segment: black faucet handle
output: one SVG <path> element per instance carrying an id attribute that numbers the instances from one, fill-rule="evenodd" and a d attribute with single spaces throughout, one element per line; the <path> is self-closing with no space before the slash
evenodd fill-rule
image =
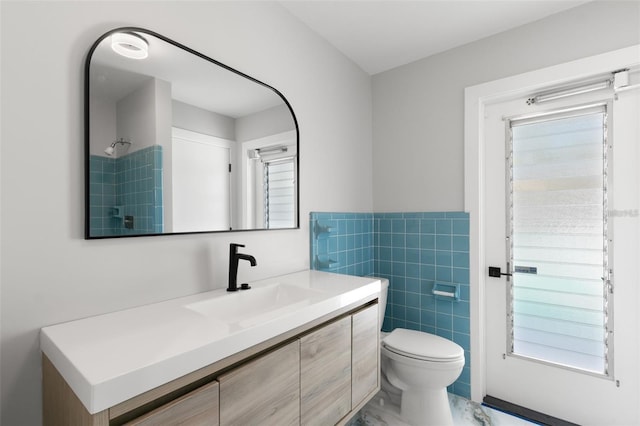
<path id="1" fill-rule="evenodd" d="M 241 247 L 245 247 L 245 245 L 236 243 L 231 243 L 230 245 L 230 249 L 232 253 L 236 253 L 237 252 L 237 248 Z"/>

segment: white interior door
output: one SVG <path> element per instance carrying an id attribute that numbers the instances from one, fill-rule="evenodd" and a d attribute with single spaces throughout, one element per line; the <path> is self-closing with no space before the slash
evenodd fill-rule
<path id="1" fill-rule="evenodd" d="M 637 377 L 625 377 L 638 353 L 637 343 L 626 340 L 628 330 L 638 330 L 634 304 L 638 299 L 638 205 L 640 180 L 637 167 L 640 160 L 638 120 L 640 116 L 638 90 L 621 93 L 617 101 L 610 91 L 577 96 L 538 105 L 527 105 L 525 98 L 487 106 L 485 110 L 485 192 L 484 227 L 486 264 L 482 266 L 487 274 L 490 265 L 514 276 L 487 277 L 485 281 L 485 311 L 486 385 L 485 394 L 556 417 L 582 424 L 625 424 L 634 408 L 624 407 L 638 397 Z M 545 121 L 559 133 L 581 125 L 569 116 L 592 116 L 598 122 L 598 104 L 604 111 L 602 152 L 609 158 L 593 158 L 593 148 L 575 141 L 563 142 L 543 134 L 546 130 L 532 129 Z M 593 198 L 593 185 L 584 183 L 594 176 L 586 170 L 590 163 L 608 166 L 600 180 L 602 196 Z M 504 117 L 538 116 L 528 121 L 515 120 L 513 129 Z M 573 193 L 562 186 L 569 181 L 578 186 Z M 600 229 L 592 224 L 599 211 L 602 216 Z M 516 140 L 527 132 L 535 134 L 524 142 Z M 597 232 L 610 238 L 598 244 Z M 589 226 L 596 233 L 589 241 Z M 592 222 L 580 222 L 583 216 L 591 218 Z M 574 109 L 586 105 L 595 109 Z M 516 128 L 523 123 L 531 128 Z M 557 238 L 562 232 L 567 238 Z"/>

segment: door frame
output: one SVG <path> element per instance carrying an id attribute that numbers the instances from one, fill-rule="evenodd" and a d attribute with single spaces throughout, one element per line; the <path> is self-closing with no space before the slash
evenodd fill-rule
<path id="1" fill-rule="evenodd" d="M 469 213 L 470 221 L 470 323 L 471 357 L 471 396 L 473 401 L 481 402 L 486 392 L 485 325 L 485 260 L 483 247 L 485 243 L 483 211 L 485 207 L 484 177 L 485 167 L 484 115 L 485 105 L 525 96 L 547 88 L 585 79 L 619 69 L 640 65 L 640 44 L 629 47 L 493 81 L 465 88 L 464 170 L 464 210 Z"/>

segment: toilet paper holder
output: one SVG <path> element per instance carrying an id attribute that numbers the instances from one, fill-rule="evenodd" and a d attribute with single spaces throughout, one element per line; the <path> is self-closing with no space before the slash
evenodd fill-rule
<path id="1" fill-rule="evenodd" d="M 453 300 L 458 301 L 460 298 L 460 288 L 459 284 L 445 283 L 435 282 L 432 289 L 432 294 L 437 298 L 449 300 Z"/>

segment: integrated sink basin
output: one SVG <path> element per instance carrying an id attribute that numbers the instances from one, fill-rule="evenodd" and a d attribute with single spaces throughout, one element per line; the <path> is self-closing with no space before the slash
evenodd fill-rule
<path id="1" fill-rule="evenodd" d="M 276 283 L 271 285 L 257 287 L 247 290 L 242 290 L 232 293 L 220 293 L 211 298 L 188 304 L 183 307 L 187 309 L 225 324 L 232 328 L 247 328 L 295 312 L 320 300 L 325 296 L 323 292 L 304 287 L 287 284 Z"/>
<path id="2" fill-rule="evenodd" d="M 217 362 L 224 362 L 239 353 L 284 335 L 296 329 L 377 298 L 380 290 L 380 280 L 308 270 L 252 282 L 252 289 L 233 292 L 220 289 L 46 327 L 41 330 L 40 340 L 42 351 L 62 376 L 91 415 Z"/>

